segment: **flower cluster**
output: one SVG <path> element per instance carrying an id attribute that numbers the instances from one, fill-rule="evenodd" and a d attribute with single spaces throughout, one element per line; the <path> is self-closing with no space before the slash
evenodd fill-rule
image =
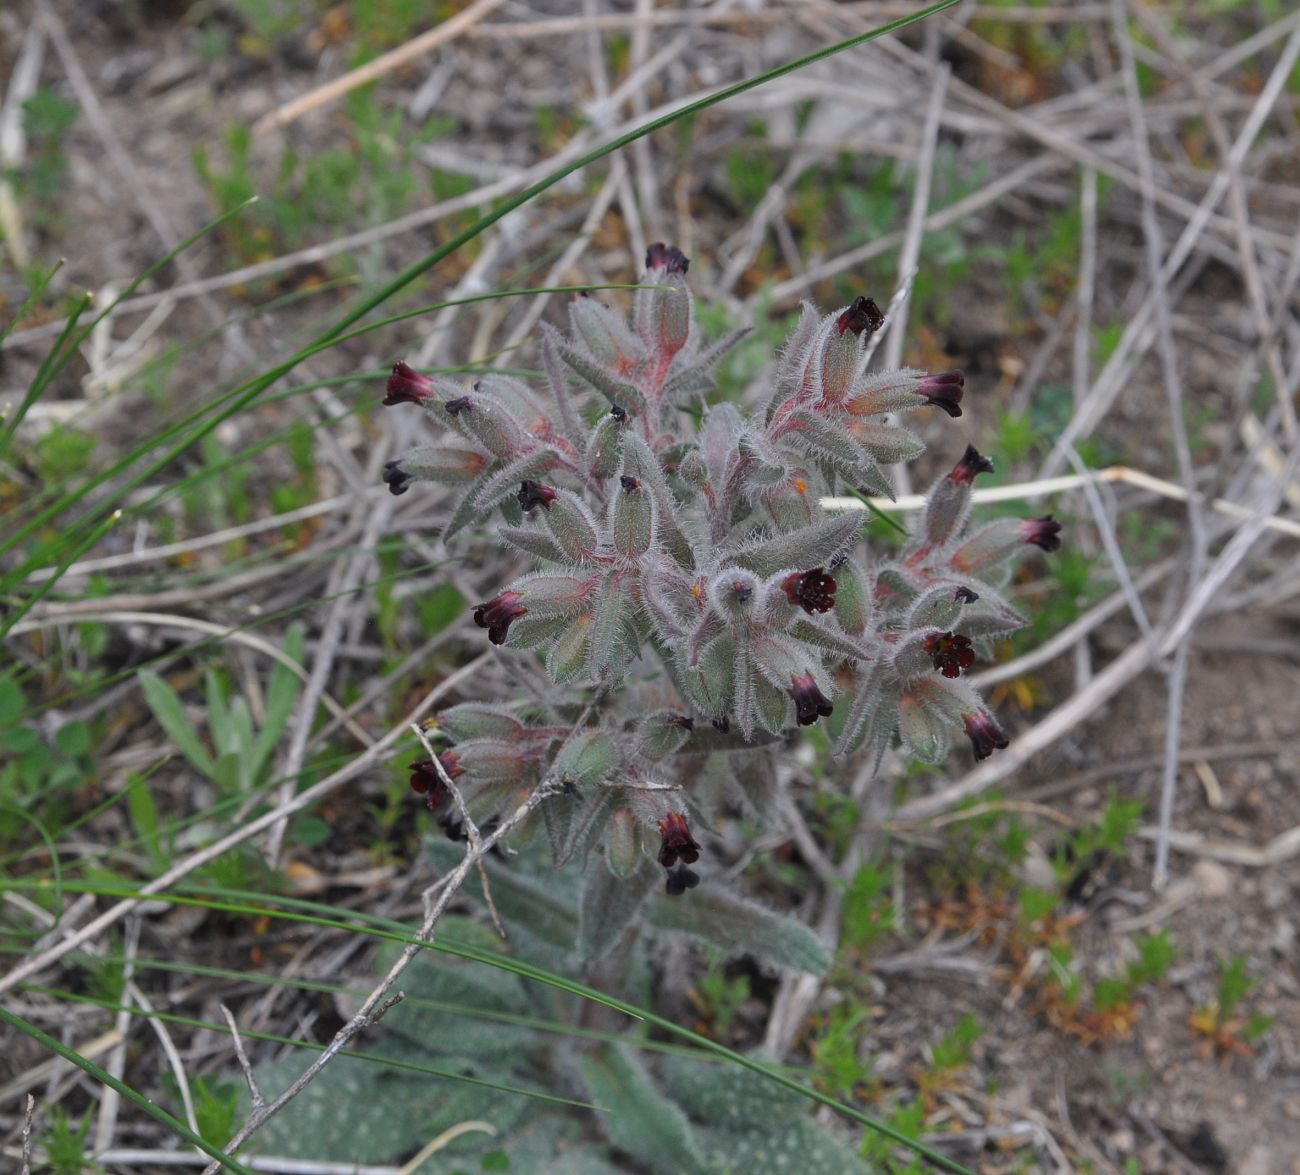
<path id="1" fill-rule="evenodd" d="M 395 495 L 425 481 L 456 488 L 443 536 L 486 523 L 534 566 L 472 611 L 492 645 L 539 651 L 556 683 L 603 685 L 612 703 L 584 730 L 530 726 L 509 708 L 466 704 L 442 714 L 440 730 L 453 744 L 439 759 L 475 814 L 490 815 L 545 775 L 566 782 L 568 794 L 541 808 L 558 861 L 597 850 L 614 878 L 631 878 L 650 857 L 667 871 L 667 892 L 680 895 L 700 880 L 690 868 L 701 854 L 688 820 L 710 821 L 726 802 L 738 801 L 761 816 L 772 804 L 768 748 L 791 727 L 826 723 L 839 753 L 864 750 L 878 758 L 896 737 L 908 753 L 934 763 L 948 754 L 953 733 L 965 732 L 979 760 L 1008 741 L 964 676 L 994 639 L 1024 623 L 1001 594 L 1013 560 L 1028 544 L 1054 551 L 1060 526 L 1050 517 L 967 526 L 972 484 L 993 464 L 972 447 L 930 491 L 923 519 L 907 547 L 869 562 L 863 549 L 864 514 L 827 514 L 820 501 L 841 487 L 890 496 L 889 465 L 913 459 L 924 446 L 898 419 L 916 409 L 962 415 L 962 372 L 863 372 L 864 349 L 884 316 L 865 296 L 826 316 L 808 306 L 780 354 L 758 410 L 708 400 L 711 369 L 744 332 L 704 345 L 685 278 L 689 262 L 676 248 L 654 245 L 628 321 L 590 296 L 573 300 L 568 334 L 543 328 L 543 389 L 493 373 L 472 386 L 395 364 L 384 404 L 418 404 L 447 436 L 388 464 L 383 477 Z M 417 764 L 411 783 L 435 808 L 445 789 L 431 762 Z"/>

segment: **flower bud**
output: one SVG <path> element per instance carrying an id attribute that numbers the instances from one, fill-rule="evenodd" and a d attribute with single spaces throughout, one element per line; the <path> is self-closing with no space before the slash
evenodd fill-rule
<path id="1" fill-rule="evenodd" d="M 648 247 L 646 255 L 646 266 L 647 276 L 652 278 L 666 274 L 686 275 L 690 262 L 678 248 L 661 243 L 655 243 Z"/>
<path id="2" fill-rule="evenodd" d="M 1059 534 L 1062 525 L 1049 514 L 1041 518 L 1021 520 L 1019 527 L 1025 542 L 1036 545 L 1045 551 L 1051 552 L 1059 549 L 1061 545 Z"/>
<path id="3" fill-rule="evenodd" d="M 661 846 L 658 856 L 659 863 L 666 868 L 671 868 L 680 861 L 686 865 L 694 864 L 699 858 L 700 848 L 691 835 L 685 812 L 674 811 L 667 814 L 659 823 Z"/>
<path id="4" fill-rule="evenodd" d="M 709 599 L 715 609 L 727 619 L 735 621 L 748 620 L 752 615 L 757 598 L 760 582 L 757 575 L 745 569 L 732 567 L 724 569 L 716 574 L 708 587 Z"/>
<path id="5" fill-rule="evenodd" d="M 972 445 L 968 444 L 965 453 L 948 475 L 948 480 L 955 484 L 968 486 L 972 485 L 975 477 L 981 473 L 990 473 L 994 471 L 994 466 L 991 459 L 979 453 Z"/>
<path id="6" fill-rule="evenodd" d="M 971 740 L 974 756 L 977 761 L 988 758 L 995 749 L 1004 749 L 1010 744 L 1007 737 L 986 711 L 977 711 L 964 714 L 962 719 L 966 734 Z"/>
<path id="7" fill-rule="evenodd" d="M 556 491 L 535 481 L 526 479 L 522 483 L 516 496 L 520 506 L 525 511 L 530 511 L 539 505 L 548 511 L 557 496 Z"/>
<path id="8" fill-rule="evenodd" d="M 821 692 L 810 672 L 793 678 L 788 691 L 795 702 L 797 722 L 801 726 L 814 724 L 819 717 L 829 717 L 833 711 L 833 705 Z"/>
<path id="9" fill-rule="evenodd" d="M 506 591 L 487 602 L 476 606 L 473 615 L 475 624 L 488 630 L 488 637 L 490 642 L 497 645 L 503 644 L 506 639 L 510 625 L 517 619 L 527 613 L 528 609 L 520 606 L 519 601 L 523 598 L 520 592 Z"/>
<path id="10" fill-rule="evenodd" d="M 422 403 L 432 398 L 435 394 L 435 386 L 432 380 L 416 371 L 404 362 L 398 361 L 393 365 L 392 372 L 387 381 L 386 394 L 383 404 L 387 407 L 401 403 Z"/>
<path id="11" fill-rule="evenodd" d="M 633 812 L 627 808 L 619 808 L 610 816 L 605 833 L 605 862 L 611 873 L 616 877 L 625 879 L 631 877 L 640 863 L 642 851 L 639 825 Z"/>
<path id="12" fill-rule="evenodd" d="M 946 372 L 928 375 L 921 381 L 916 390 L 929 404 L 939 408 L 953 418 L 958 418 L 963 414 L 960 405 L 964 387 L 964 373 L 958 369 Z"/>

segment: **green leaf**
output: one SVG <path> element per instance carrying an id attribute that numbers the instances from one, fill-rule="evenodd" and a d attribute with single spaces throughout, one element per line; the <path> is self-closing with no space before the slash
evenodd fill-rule
<path id="1" fill-rule="evenodd" d="M 729 951 L 753 953 L 776 965 L 817 974 L 824 974 L 831 962 L 830 954 L 814 933 L 799 921 L 774 912 L 713 885 L 704 885 L 676 899 L 658 894 L 646 907 L 647 920 L 658 929 L 689 934 Z"/>
<path id="2" fill-rule="evenodd" d="M 158 675 L 143 669 L 137 675 L 147 703 L 155 718 L 186 758 L 203 774 L 209 778 L 214 778 L 215 765 L 196 735 L 179 697 Z"/>
<path id="3" fill-rule="evenodd" d="M 603 866 L 589 868 L 584 878 L 579 921 L 579 951 L 584 961 L 593 962 L 605 956 L 617 943 L 630 926 L 652 890 L 660 881 L 659 869 L 648 859 L 643 859 L 638 869 L 625 878 L 616 876 Z"/>
<path id="4" fill-rule="evenodd" d="M 129 816 L 136 833 L 154 865 L 160 867 L 165 863 L 159 832 L 157 809 L 150 790 L 142 777 L 134 772 L 129 775 L 125 794 Z"/>
<path id="5" fill-rule="evenodd" d="M 277 743 L 292 713 L 301 685 L 299 676 L 282 663 L 277 662 L 271 676 L 266 695 L 264 722 L 253 742 L 249 757 L 248 771 L 250 779 L 257 779 L 264 764 Z M 304 651 L 304 625 L 296 622 L 286 631 L 285 650 L 300 665 Z"/>
<path id="6" fill-rule="evenodd" d="M 703 1160 L 695 1145 L 690 1126 L 684 1113 L 655 1089 L 645 1071 L 628 1051 L 618 1045 L 606 1045 L 598 1054 L 584 1058 L 578 1064 L 592 1099 L 601 1107 L 600 1125 L 614 1145 L 632 1156 L 658 1175 L 677 1175 L 704 1170 Z"/>

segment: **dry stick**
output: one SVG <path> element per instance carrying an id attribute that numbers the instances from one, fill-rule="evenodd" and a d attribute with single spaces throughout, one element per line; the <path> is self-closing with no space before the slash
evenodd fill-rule
<path id="1" fill-rule="evenodd" d="M 934 73 L 918 156 L 915 166 L 915 186 L 899 260 L 896 284 L 903 292 L 897 306 L 891 309 L 892 324 L 887 338 L 882 362 L 885 369 L 894 370 L 900 366 L 910 307 L 911 287 L 920 257 L 925 219 L 929 206 L 939 127 L 951 73 L 946 63 Z M 906 494 L 912 489 L 906 461 L 893 466 L 893 483 L 897 494 Z"/>
<path id="2" fill-rule="evenodd" d="M 1134 643 L 1071 698 L 1010 745 L 1009 749 L 941 791 L 904 804 L 895 815 L 899 820 L 920 819 L 940 812 L 1001 782 L 1081 722 L 1153 663 L 1177 651 L 1201 615 L 1209 613 L 1222 588 L 1265 529 L 1271 513 L 1278 508 L 1285 485 L 1300 463 L 1300 445 L 1289 459 L 1285 478 L 1274 484 L 1255 517 L 1240 527 L 1198 584 L 1194 587 L 1179 616 L 1169 625 Z"/>
<path id="3" fill-rule="evenodd" d="M 602 45 L 597 34 L 589 30 L 583 39 L 594 99 L 585 105 L 588 119 L 596 125 L 607 128 L 613 119 L 617 108 L 610 100 L 609 78 Z M 642 255 L 646 244 L 640 218 L 626 165 L 619 168 L 612 168 L 606 184 L 612 183 L 616 192 L 633 257 Z M 590 16 L 594 13 L 595 0 L 583 0 L 584 11 Z"/>
<path id="4" fill-rule="evenodd" d="M 545 36 L 566 36 L 592 29 L 610 32 L 626 32 L 636 28 L 641 19 L 637 14 L 603 14 L 595 17 L 561 17 L 544 20 L 494 23 L 476 28 L 470 36 L 498 40 L 532 39 Z M 746 7 L 738 11 L 726 11 L 717 6 L 698 10 L 658 9 L 648 14 L 643 23 L 654 26 L 672 25 L 729 27 L 733 25 L 760 26 L 787 22 L 804 11 L 807 0 L 795 0 L 791 5 L 776 5 L 756 10 Z M 1067 4 L 1040 8 L 1028 5 L 1006 8 L 994 5 L 972 8 L 970 17 L 1007 23 L 1068 24 L 1103 21 L 1107 16 L 1107 5 L 1100 4 Z M 840 4 L 836 11 L 847 18 L 861 17 L 882 21 L 903 17 L 917 11 L 914 5 L 880 3 L 876 0 Z"/>
<path id="5" fill-rule="evenodd" d="M 3 105 L 0 109 L 0 231 L 18 272 L 28 267 L 31 260 L 26 244 L 21 208 L 16 198 L 10 175 L 16 173 L 23 163 L 27 144 L 24 123 L 24 103 L 37 92 L 44 57 L 45 35 L 39 23 L 32 23 L 26 32 L 11 73 Z"/>
<path id="6" fill-rule="evenodd" d="M 912 800 L 898 809 L 894 817 L 901 821 L 920 820 L 943 812 L 961 801 L 995 786 L 1044 751 L 1109 700 L 1151 664 L 1157 653 L 1158 631 L 1151 639 L 1139 639 L 1119 657 L 1099 672 L 1068 700 L 1050 713 L 997 757 L 989 760 L 956 782 L 938 792 Z"/>
<path id="7" fill-rule="evenodd" d="M 1286 440 L 1293 442 L 1297 439 L 1297 423 L 1295 407 L 1289 395 L 1279 349 L 1270 329 L 1270 317 L 1251 232 L 1248 207 L 1239 168 L 1229 168 L 1229 206 L 1236 229 L 1240 268 L 1250 302 L 1261 347 L 1273 381 Z M 1201 75 L 1185 61 L 1158 16 L 1145 5 L 1134 0 L 1126 0 L 1125 7 L 1153 37 L 1202 105 L 1205 120 L 1220 156 L 1226 161 L 1231 156 L 1231 146 L 1226 127 Z"/>
<path id="8" fill-rule="evenodd" d="M 1142 188 L 1141 206 L 1145 249 L 1161 364 L 1168 399 L 1178 465 L 1186 489 L 1191 548 L 1187 580 L 1194 583 L 1204 568 L 1208 540 L 1204 518 L 1195 494 L 1191 453 L 1186 431 L 1182 386 L 1173 342 L 1167 286 L 1161 261 L 1162 242 L 1154 207 L 1154 172 L 1138 86 L 1132 41 L 1127 23 L 1124 0 L 1113 0 L 1114 34 L 1120 49 L 1121 67 Z M 1168 841 L 1177 781 L 1178 753 L 1187 669 L 1188 645 L 1186 639 L 1179 646 L 1167 678 L 1168 707 L 1165 734 L 1165 758 L 1159 813 L 1162 838 L 1157 845 L 1152 885 L 1159 890 L 1167 883 Z M 1143 635 L 1150 636 L 1149 625 Z"/>
<path id="9" fill-rule="evenodd" d="M 267 639 L 229 626 L 185 616 L 143 611 L 111 611 L 97 612 L 88 610 L 75 615 L 76 621 L 112 624 L 140 624 L 203 632 L 261 652 L 289 670 L 304 683 L 311 683 L 306 670 L 285 651 Z M 349 719 L 343 707 L 328 693 L 320 693 L 319 701 L 331 714 L 346 724 L 348 731 L 364 745 L 372 744 L 372 736 Z M 66 622 L 70 618 L 55 616 L 21 621 L 11 630 L 14 635 Z"/>
<path id="10" fill-rule="evenodd" d="M 258 1084 L 249 1058 L 246 1051 L 235 1017 L 225 1003 L 220 1003 L 219 1008 L 230 1030 L 233 1047 L 245 1078 L 254 1110 L 265 1105 L 265 1100 Z"/>
<path id="11" fill-rule="evenodd" d="M 242 1159 L 242 1163 L 248 1169 L 275 1175 L 402 1175 L 402 1168 L 391 1165 L 325 1161 L 259 1155 Z M 208 1156 L 187 1151 L 181 1151 L 123 1147 L 93 1155 L 93 1159 L 98 1166 L 106 1168 L 121 1168 L 127 1171 L 152 1170 L 156 1167 L 197 1167 L 208 1163 Z"/>
<path id="12" fill-rule="evenodd" d="M 1089 383 L 1090 354 L 1092 346 L 1092 325 L 1097 263 L 1097 215 L 1098 195 L 1097 172 L 1091 168 L 1084 168 L 1081 180 L 1080 206 L 1081 210 L 1080 254 L 1076 301 L 1077 308 L 1074 339 L 1072 389 L 1076 407 L 1084 399 Z"/>
<path id="13" fill-rule="evenodd" d="M 252 133 L 256 137 L 285 126 L 317 108 L 336 100 L 352 90 L 375 80 L 463 34 L 502 4 L 504 0 L 478 0 L 441 24 L 412 39 L 405 44 L 288 103 L 254 123 Z"/>
<path id="14" fill-rule="evenodd" d="M 715 295 L 721 297 L 730 293 L 757 257 L 767 233 L 777 218 L 783 215 L 788 205 L 790 189 L 808 169 L 814 158 L 810 152 L 800 149 L 793 152 L 781 174 L 770 185 L 742 228 L 720 247 L 717 255 L 726 257 L 734 240 L 737 244 L 714 287 Z"/>
<path id="15" fill-rule="evenodd" d="M 610 172 L 593 202 L 581 226 L 560 257 L 549 270 L 541 286 L 550 287 L 559 284 L 586 252 L 596 231 L 621 187 L 621 177 L 626 175 L 626 161 L 621 153 L 614 158 Z M 535 327 L 554 295 L 542 294 L 529 299 L 519 322 L 508 336 L 496 361 L 498 366 L 508 363 L 513 357 L 513 351 L 531 336 Z"/>
<path id="16" fill-rule="evenodd" d="M 1069 455 L 1077 474 L 1083 478 L 1082 488 L 1095 522 L 1105 550 L 1121 588 L 1121 592 L 1138 627 L 1144 636 L 1150 637 L 1153 627 L 1139 596 L 1113 527 L 1097 488 L 1097 482 L 1087 476 L 1088 472 L 1077 452 L 1071 449 Z"/>
<path id="17" fill-rule="evenodd" d="M 30 619 L 45 622 L 72 622 L 104 609 L 124 610 L 194 606 L 231 596 L 285 575 L 285 567 L 268 565 L 245 573 L 232 575 L 204 584 L 149 593 L 145 592 L 124 593 L 119 595 L 40 603 L 28 612 Z M 24 620 L 12 628 L 11 633 L 20 632 L 31 620 Z M 331 542 L 318 547 L 318 553 L 335 545 Z"/>
<path id="18" fill-rule="evenodd" d="M 547 799 L 562 792 L 559 782 L 548 780 L 540 784 L 516 810 L 487 836 L 468 847 L 465 856 L 453 871 L 440 883 L 441 891 L 430 907 L 413 942 L 407 944 L 400 955 L 351 1020 L 336 1033 L 328 1045 L 290 1086 L 269 1103 L 254 1109 L 243 1126 L 221 1149 L 232 1154 L 269 1119 L 311 1083 L 319 1073 L 352 1039 L 374 1021 L 382 1001 L 419 952 L 429 947 L 434 928 L 471 870 L 501 840 L 520 824 Z M 205 1175 L 216 1175 L 220 1163 L 212 1162 L 205 1170 Z"/>
<path id="19" fill-rule="evenodd" d="M 20 1175 L 30 1175 L 31 1167 L 33 1130 L 36 1102 L 34 1097 L 29 1093 L 25 1099 L 23 1119 L 21 1131 L 21 1152 Z"/>
<path id="20" fill-rule="evenodd" d="M 326 688 L 340 641 L 347 611 L 366 596 L 359 591 L 362 577 L 373 564 L 375 544 L 382 529 L 392 514 L 393 502 L 390 496 L 371 508 L 364 498 L 359 499 L 359 509 L 368 513 L 358 552 L 346 564 L 329 594 L 333 596 L 328 615 L 319 638 L 311 671 L 298 706 L 297 719 L 279 772 L 284 780 L 279 790 L 279 802 L 284 803 L 293 795 L 305 758 L 307 743 L 318 707 L 326 695 Z M 273 866 L 278 859 L 288 817 L 273 827 L 267 841 L 266 858 Z"/>
<path id="21" fill-rule="evenodd" d="M 265 830 L 287 816 L 305 809 L 370 769 L 405 734 L 408 723 L 423 713 L 462 678 L 476 671 L 489 659 L 484 653 L 431 689 L 405 718 L 349 764 L 273 809 L 192 854 L 140 888 L 134 896 L 120 900 L 93 920 L 49 948 L 19 964 L 0 978 L 0 993 L 12 989 L 94 938 L 129 914 L 150 896 L 162 892 L 206 864 Z"/>
<path id="22" fill-rule="evenodd" d="M 1182 266 L 1210 219 L 1212 212 L 1227 191 L 1232 173 L 1239 168 L 1287 81 L 1300 52 L 1300 28 L 1291 36 L 1224 164 L 1219 170 L 1168 256 L 1160 273 L 1160 283 L 1165 285 Z M 1042 477 L 1059 473 L 1066 463 L 1065 448 L 1091 432 L 1105 415 L 1123 388 L 1132 366 L 1150 344 L 1152 318 L 1155 311 L 1152 300 L 1148 299 L 1128 324 L 1115 350 L 1098 376 L 1088 397 L 1075 413 L 1041 468 Z"/>
<path id="23" fill-rule="evenodd" d="M 338 509 L 342 506 L 355 503 L 359 491 L 352 491 L 289 511 L 190 539 L 121 554 L 86 560 L 71 564 L 60 577 L 65 581 L 72 578 L 123 567 L 135 568 L 141 564 L 166 559 L 222 545 L 230 541 L 291 525 Z M 28 575 L 28 582 L 41 582 L 57 573 L 51 569 L 39 569 Z M 388 492 L 386 487 L 375 487 L 361 492 L 367 498 L 382 499 Z"/>
<path id="24" fill-rule="evenodd" d="M 419 228 L 525 187 L 590 147 L 590 135 L 580 134 L 555 155 L 520 173 L 370 229 L 232 271 L 180 285 L 163 292 L 138 295 L 121 304 L 114 313 L 123 314 L 145 310 L 172 299 L 181 300 L 282 273 L 297 266 L 311 265 Z M 1037 173 L 1062 167 L 1065 161 L 1042 155 L 927 220 L 927 229 L 945 226 L 1024 184 Z M 1202 71 L 1208 79 L 1227 71 L 1300 25 L 1300 14 L 1279 20 L 1219 57 Z M 900 245 L 901 232 L 866 246 L 869 252 L 847 254 L 805 278 L 776 287 L 786 299 L 817 281 Z M 31 344 L 55 337 L 64 327 L 55 322 L 12 333 L 0 342 L 0 350 Z M 708 20 L 709 12 L 665 12 L 665 17 L 674 16 L 689 24 L 694 16 Z M 654 117 L 667 113 L 686 100 L 673 100 L 650 112 Z M 1106 5 L 1097 5 L 1097 12 L 1107 13 Z M 1086 19 L 1083 10 L 1079 10 L 1079 20 Z M 634 125 L 628 122 L 619 132 Z M 500 25 L 486 29 L 512 27 Z"/>
<path id="25" fill-rule="evenodd" d="M 47 0 L 35 0 L 36 11 L 48 34 L 79 104 L 105 146 L 108 156 L 138 203 L 155 235 L 169 253 L 176 250 L 182 241 L 182 237 L 152 193 L 124 146 L 81 63 L 61 21 L 51 8 Z M 200 300 L 209 319 L 216 326 L 223 325 L 227 317 L 211 297 L 202 296 Z M 172 259 L 178 271 L 187 282 L 196 280 L 197 272 L 186 254 L 180 252 Z M 254 357 L 240 336 L 234 335 L 235 346 L 244 358 L 250 360 Z"/>
<path id="26" fill-rule="evenodd" d="M 1141 192 L 1141 179 L 1133 171 L 1061 130 L 1044 124 L 1028 113 L 1012 109 L 955 77 L 951 84 L 955 94 L 1014 130 L 1083 166 L 1091 166 L 1132 190 Z M 1154 195 L 1158 203 L 1178 216 L 1189 219 L 1200 214 L 1198 206 L 1185 198 L 1158 189 Z M 926 69 L 930 66 L 918 53 L 893 38 L 883 38 L 876 43 L 883 49 L 918 68 Z M 1222 235 L 1236 228 L 1230 220 L 1211 211 L 1207 218 Z M 1261 230 L 1261 235 L 1271 243 L 1276 241 L 1278 234 Z M 1287 76 L 1284 72 L 1279 91 Z"/>
<path id="27" fill-rule="evenodd" d="M 680 36 L 650 59 L 650 53 L 653 43 L 649 21 L 655 6 L 654 0 L 637 0 L 635 14 L 637 21 L 631 35 L 630 49 L 631 67 L 627 85 L 637 79 L 631 95 L 631 117 L 640 120 L 645 120 L 648 107 L 645 82 L 651 68 L 657 70 L 661 61 L 675 60 L 690 41 L 689 35 Z M 654 165 L 652 136 L 637 138 L 631 146 L 636 188 L 640 203 L 640 210 L 651 238 L 661 240 L 667 235 L 664 216 L 658 196 L 657 171 Z M 635 227 L 642 232 L 639 221 Z"/>
<path id="28" fill-rule="evenodd" d="M 1127 484 L 1173 500 L 1185 501 L 1189 495 L 1184 487 L 1125 466 L 1112 466 L 1082 475 L 1065 475 L 996 487 L 976 489 L 972 494 L 971 502 L 975 505 L 1035 498 L 1080 488 L 1088 481 Z M 828 497 L 820 499 L 821 506 L 828 510 L 918 511 L 926 505 L 926 495 L 914 494 L 894 499 L 879 497 L 868 498 Z M 1215 498 L 1208 503 L 1217 513 L 1245 520 L 1256 519 L 1256 511 L 1226 499 Z M 1300 523 L 1288 518 L 1271 515 L 1263 520 L 1263 528 L 1300 538 Z M 1205 495 L 1197 490 L 1193 496 L 1203 501 Z"/>
<path id="29" fill-rule="evenodd" d="M 951 205 L 926 217 L 924 227 L 927 231 L 948 227 L 991 205 L 1043 173 L 1063 166 L 1062 162 L 1049 156 L 1041 156 L 1023 164 Z M 778 304 L 799 296 L 816 284 L 900 247 L 905 235 L 899 231 L 888 234 L 842 254 L 772 287 L 772 299 Z"/>

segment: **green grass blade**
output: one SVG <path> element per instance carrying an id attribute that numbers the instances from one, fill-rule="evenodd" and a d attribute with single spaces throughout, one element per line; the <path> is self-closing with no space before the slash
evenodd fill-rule
<path id="1" fill-rule="evenodd" d="M 124 483 L 98 509 L 108 509 L 129 491 L 151 478 L 231 416 L 243 409 L 306 358 L 335 342 L 354 324 L 498 221 L 574 173 L 648 135 L 727 100 L 867 42 L 898 31 L 953 6 L 959 0 L 940 0 L 916 12 L 839 42 L 731 86 L 646 123 L 550 173 L 535 184 L 507 200 L 456 236 L 407 268 L 375 292 L 367 296 L 303 349 L 230 393 L 222 409 Z M 121 461 L 114 468 L 47 510 L 26 524 L 0 546 L 0 554 L 55 516 L 90 490 L 123 468 Z"/>
<path id="2" fill-rule="evenodd" d="M 252 1171 L 197 1135 L 183 1122 L 94 1063 L 28 1021 L 0 1004 L 0 1020 L 27 1036 L 77 1067 L 94 1079 L 135 1104 L 147 1114 L 174 1132 L 237 1175 L 253 1175 Z"/>
<path id="3" fill-rule="evenodd" d="M 647 1010 L 531 964 L 444 939 L 422 942 L 405 929 L 387 930 L 382 925 L 395 925 L 389 920 L 352 911 L 341 911 L 347 920 L 307 915 L 299 910 L 323 908 L 306 900 L 259 894 L 248 894 L 257 904 L 220 901 L 166 892 L 149 895 L 151 899 L 218 910 L 357 932 L 406 945 L 417 943 L 438 952 L 489 965 L 605 1006 L 685 1040 L 720 1059 L 741 1066 L 881 1134 L 954 1175 L 975 1175 L 968 1168 L 864 1113 L 783 1074 L 778 1069 L 752 1059 Z M 65 882 L 65 890 L 100 893 L 105 896 L 133 897 L 137 890 L 100 884 L 80 886 Z M 38 889 L 44 886 L 39 880 L 33 883 L 9 883 L 13 888 Z M 243 895 L 244 891 L 221 891 Z"/>
<path id="4" fill-rule="evenodd" d="M 61 259 L 52 266 L 48 272 L 38 276 L 28 295 L 14 317 L 0 331 L 0 343 L 3 343 L 43 295 L 49 284 L 65 263 L 65 259 Z"/>

